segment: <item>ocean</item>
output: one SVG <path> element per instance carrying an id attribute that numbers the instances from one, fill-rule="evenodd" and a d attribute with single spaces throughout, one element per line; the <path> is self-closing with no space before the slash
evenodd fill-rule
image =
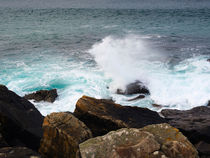
<path id="1" fill-rule="evenodd" d="M 11 90 L 21 96 L 42 89 L 57 89 L 59 97 L 54 103 L 38 102 L 33 102 L 44 116 L 52 112 L 65 111 L 74 111 L 76 102 L 81 96 L 85 95 L 97 98 L 112 99 L 118 104 L 142 107 L 146 107 L 152 110 L 159 111 L 164 108 L 177 109 L 185 110 L 194 107 L 207 104 L 210 99 L 210 62 L 206 62 L 210 57 L 210 7 L 187 8 L 115 8 L 52 8 L 0 7 L 0 84 L 4 84 Z M 124 89 L 126 85 L 137 80 L 142 81 L 149 90 L 151 94 L 140 100 L 128 101 L 138 95 L 120 95 L 115 93 L 118 88 Z M 162 105 L 162 109 L 152 106 L 153 103 Z"/>

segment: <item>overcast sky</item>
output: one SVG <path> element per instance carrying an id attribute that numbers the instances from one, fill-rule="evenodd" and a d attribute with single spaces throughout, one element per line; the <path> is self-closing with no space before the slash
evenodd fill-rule
<path id="1" fill-rule="evenodd" d="M 0 0 L 0 7 L 19 8 L 210 8 L 210 0 Z"/>

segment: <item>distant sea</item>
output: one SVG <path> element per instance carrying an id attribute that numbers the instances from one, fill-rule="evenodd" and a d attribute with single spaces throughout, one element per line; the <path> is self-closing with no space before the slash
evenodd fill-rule
<path id="1" fill-rule="evenodd" d="M 84 9 L 74 8 L 69 9 L 61 8 L 48 8 L 43 9 L 29 8 L 12 8 L 4 7 L 0 9 L 0 84 L 4 84 L 10 89 L 22 96 L 28 93 L 43 89 L 48 89 L 57 88 L 59 97 L 53 104 L 44 102 L 34 103 L 43 115 L 58 111 L 74 111 L 76 102 L 81 96 L 86 95 L 97 98 L 111 98 L 118 103 L 125 105 L 144 107 L 157 111 L 161 110 L 152 106 L 153 103 L 160 104 L 165 108 L 188 109 L 196 106 L 205 105 L 210 99 L 210 62 L 206 62 L 210 55 L 210 8 L 155 8 L 151 9 L 143 8 L 128 9 L 116 8 L 103 8 L 99 9 L 83 8 Z M 146 87 L 147 86 L 151 94 L 142 100 L 128 101 L 138 95 L 125 96 L 116 94 L 116 89 L 120 88 L 124 89 L 126 85 L 140 79 Z"/>

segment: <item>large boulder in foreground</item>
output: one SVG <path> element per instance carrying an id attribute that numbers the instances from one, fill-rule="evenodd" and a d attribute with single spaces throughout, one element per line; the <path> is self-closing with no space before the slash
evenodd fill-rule
<path id="1" fill-rule="evenodd" d="M 120 94 L 126 95 L 139 94 L 150 94 L 149 90 L 148 89 L 144 84 L 143 86 L 143 83 L 139 81 L 136 81 L 127 85 L 125 91 L 121 90 L 122 89 L 117 89 L 117 92 L 115 93 Z"/>
<path id="2" fill-rule="evenodd" d="M 181 110 L 171 110 L 167 109 L 161 111 L 162 115 L 168 120 L 171 125 L 179 129 L 197 148 L 201 157 L 202 155 L 209 156 L 210 158 L 210 107 L 206 106 L 199 106 L 201 107 L 196 107 L 190 110 L 183 111 Z"/>
<path id="3" fill-rule="evenodd" d="M 40 140 L 42 136 L 42 129 L 43 117 L 37 109 L 30 102 L 11 91 L 7 89 L 8 88 L 0 84 L 0 132 L 4 140 L 10 146 L 26 146 L 33 149 L 37 150 L 39 148 Z"/>
<path id="4" fill-rule="evenodd" d="M 70 113 L 66 112 L 61 112 L 59 113 L 53 113 L 49 115 L 46 116 L 43 123 L 43 130 L 44 130 L 40 148 L 39 151 L 41 153 L 42 157 L 46 158 L 50 157 L 51 158 L 74 158 L 79 156 L 79 149 L 78 144 L 92 137 L 92 133 L 91 132 L 84 123 L 80 121 Z"/>
<path id="5" fill-rule="evenodd" d="M 113 102 L 109 100 L 101 99 L 96 99 L 91 97 L 83 96 L 83 97 L 79 99 L 76 105 L 76 108 L 74 112 L 74 115 L 82 121 L 90 128 L 93 133 L 94 136 L 104 135 L 110 131 L 115 130 L 126 127 L 129 128 L 140 128 L 150 124 L 156 124 L 166 122 L 165 119 L 161 118 L 158 113 L 150 110 L 146 108 L 133 107 L 129 106 L 122 106 Z"/>
<path id="6" fill-rule="evenodd" d="M 37 91 L 34 93 L 28 94 L 24 96 L 24 98 L 29 100 L 33 99 L 38 102 L 41 101 L 45 101 L 53 103 L 57 97 L 58 96 L 57 91 L 56 89 L 51 89 L 53 90 L 41 90 Z"/>
<path id="7" fill-rule="evenodd" d="M 37 153 L 30 149 L 25 147 L 4 147 L 6 148 L 1 148 L 0 151 L 0 158 L 41 158 L 41 156 Z"/>
<path id="8" fill-rule="evenodd" d="M 198 158 L 198 154 L 196 150 L 193 146 L 187 139 L 187 138 L 180 133 L 178 129 L 174 128 L 167 124 L 159 124 L 155 125 L 150 125 L 145 127 L 141 129 L 129 128 L 131 129 L 125 128 L 115 131 L 113 131 L 103 136 L 90 139 L 84 142 L 79 145 L 80 149 L 81 157 L 84 158 Z"/>

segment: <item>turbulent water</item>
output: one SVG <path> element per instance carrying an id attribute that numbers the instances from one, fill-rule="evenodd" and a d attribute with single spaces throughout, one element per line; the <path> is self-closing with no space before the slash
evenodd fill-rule
<path id="1" fill-rule="evenodd" d="M 168 108 L 187 109 L 201 105 L 205 105 L 210 98 L 210 62 L 206 62 L 210 55 L 210 9 L 206 8 L 189 9 L 185 8 L 177 9 L 66 9 L 18 9 L 0 8 L 0 84 L 4 84 L 10 89 L 22 96 L 28 93 L 43 89 L 50 89 L 54 88 L 58 89 L 59 98 L 53 104 L 49 103 L 35 103 L 36 107 L 45 115 L 52 112 L 59 111 L 73 111 L 75 107 L 76 102 L 82 95 L 86 95 L 98 98 L 110 98 L 123 105 L 129 105 L 143 107 L 147 107 L 153 110 L 161 110 L 152 106 L 153 103 L 163 105 L 163 108 Z M 125 88 L 125 85 L 136 80 L 141 80 L 149 89 L 151 94 L 144 99 L 133 101 L 126 101 L 137 95 L 127 96 L 115 94 L 117 88 Z"/>

